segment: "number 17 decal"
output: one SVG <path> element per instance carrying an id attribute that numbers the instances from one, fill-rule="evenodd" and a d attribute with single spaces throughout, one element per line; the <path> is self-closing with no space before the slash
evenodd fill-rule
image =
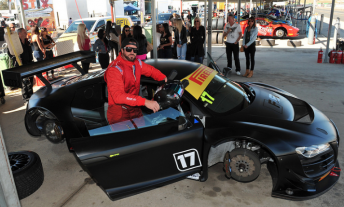
<path id="1" fill-rule="evenodd" d="M 173 154 L 177 167 L 179 171 L 185 171 L 202 166 L 199 156 L 198 151 L 195 149 L 190 149 L 188 150 L 176 153 Z"/>

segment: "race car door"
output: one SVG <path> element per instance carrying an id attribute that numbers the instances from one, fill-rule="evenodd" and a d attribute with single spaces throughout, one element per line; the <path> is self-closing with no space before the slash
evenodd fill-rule
<path id="1" fill-rule="evenodd" d="M 195 119 L 191 121 L 186 119 L 178 110 L 171 108 L 152 114 L 147 114 L 142 117 L 126 121 L 111 125 L 107 125 L 99 127 L 96 123 L 85 122 L 90 137 L 71 139 L 70 144 L 82 166 L 111 199 L 115 200 L 168 184 L 185 178 L 190 175 L 200 171 L 202 164 L 200 159 L 202 155 L 203 131 L 203 125 Z"/>

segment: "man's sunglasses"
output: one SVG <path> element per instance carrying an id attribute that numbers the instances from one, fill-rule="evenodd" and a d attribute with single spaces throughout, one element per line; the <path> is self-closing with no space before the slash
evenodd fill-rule
<path id="1" fill-rule="evenodd" d="M 136 48 L 129 47 L 125 47 L 123 48 L 127 51 L 125 52 L 129 52 L 133 51 L 135 53 L 139 52 L 138 51 L 138 49 Z"/>

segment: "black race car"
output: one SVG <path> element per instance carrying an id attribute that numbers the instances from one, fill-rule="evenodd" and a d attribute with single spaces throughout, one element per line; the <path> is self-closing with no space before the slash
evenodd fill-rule
<path id="1" fill-rule="evenodd" d="M 252 182 L 259 176 L 262 164 L 266 164 L 273 181 L 272 196 L 292 200 L 303 200 L 316 197 L 331 189 L 340 177 L 338 160 L 339 133 L 334 123 L 321 112 L 308 103 L 281 89 L 261 83 L 239 82 L 232 81 L 221 74 L 216 64 L 211 62 L 210 67 L 186 61 L 162 60 L 148 60 L 147 63 L 157 68 L 167 75 L 176 70 L 175 78 L 170 78 L 169 83 L 163 84 L 142 76 L 141 83 L 141 96 L 159 101 L 162 109 L 156 114 L 142 106 L 144 121 L 137 119 L 109 126 L 106 116 L 108 97 L 103 75 L 105 70 L 86 74 L 74 63 L 94 57 L 94 53 L 76 52 L 65 56 L 3 71 L 6 86 L 21 87 L 21 80 L 35 74 L 42 78 L 41 73 L 66 64 L 74 64 L 83 74 L 50 83 L 45 80 L 46 86 L 40 89 L 28 100 L 25 123 L 28 133 L 33 136 L 45 135 L 52 143 L 62 143 L 65 139 L 69 149 L 75 156 L 83 168 L 106 193 L 113 200 L 119 199 L 184 179 L 189 178 L 204 182 L 208 177 L 208 167 L 223 161 L 224 176 L 240 182 Z"/>

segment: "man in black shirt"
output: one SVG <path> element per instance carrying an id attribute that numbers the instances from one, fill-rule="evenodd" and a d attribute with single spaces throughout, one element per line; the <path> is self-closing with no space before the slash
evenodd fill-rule
<path id="1" fill-rule="evenodd" d="M 20 54 L 20 58 L 22 62 L 23 65 L 30 63 L 32 63 L 33 59 L 31 46 L 30 43 L 27 38 L 27 33 L 25 29 L 23 28 L 19 28 L 17 32 L 20 39 L 23 50 L 23 52 L 24 53 Z M 19 65 L 16 61 L 16 66 L 20 66 Z"/>
<path id="2" fill-rule="evenodd" d="M 191 24 L 191 18 L 192 16 L 189 10 L 188 12 L 187 19 Z"/>

